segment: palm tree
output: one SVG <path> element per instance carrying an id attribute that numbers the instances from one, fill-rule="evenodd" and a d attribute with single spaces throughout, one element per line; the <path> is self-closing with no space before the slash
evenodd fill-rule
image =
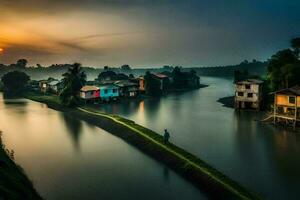
<path id="1" fill-rule="evenodd" d="M 67 72 L 62 75 L 63 76 L 63 80 L 62 80 L 64 88 L 60 94 L 60 98 L 63 104 L 70 106 L 75 104 L 77 99 L 78 93 L 86 81 L 86 75 L 84 71 L 82 71 L 82 68 L 80 63 L 75 63 L 69 67 Z"/>

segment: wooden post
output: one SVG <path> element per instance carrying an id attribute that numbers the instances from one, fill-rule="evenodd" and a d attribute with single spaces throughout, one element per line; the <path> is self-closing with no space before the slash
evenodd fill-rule
<path id="1" fill-rule="evenodd" d="M 276 124 L 276 109 L 277 99 L 277 95 L 275 92 L 274 99 L 273 112 L 273 123 Z"/>
<path id="2" fill-rule="evenodd" d="M 297 116 L 297 96 L 295 96 L 295 108 L 294 121 L 294 132 L 296 130 Z"/>

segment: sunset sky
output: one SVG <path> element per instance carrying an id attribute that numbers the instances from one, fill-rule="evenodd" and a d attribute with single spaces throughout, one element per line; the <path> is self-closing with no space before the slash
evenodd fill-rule
<path id="1" fill-rule="evenodd" d="M 32 65 L 39 63 L 43 65 L 58 63 L 80 62 L 86 66 L 104 67 L 104 65 L 117 66 L 124 64 L 129 64 L 134 67 L 150 67 L 161 66 L 166 64 L 188 66 L 208 66 L 234 64 L 246 59 L 256 59 L 265 60 L 279 49 L 288 47 L 290 38 L 300 35 L 300 0 L 213 0 L 209 1 L 199 0 L 84 0 L 0 0 L 0 50 L 0 63 L 9 63 L 14 62 L 19 58 L 27 58 Z"/>

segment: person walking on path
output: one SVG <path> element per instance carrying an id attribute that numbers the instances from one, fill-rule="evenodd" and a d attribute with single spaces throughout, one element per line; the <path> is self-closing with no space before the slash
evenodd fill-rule
<path id="1" fill-rule="evenodd" d="M 164 134 L 163 138 L 164 144 L 167 144 L 169 141 L 170 135 L 168 131 L 167 130 L 167 129 L 164 130 Z"/>

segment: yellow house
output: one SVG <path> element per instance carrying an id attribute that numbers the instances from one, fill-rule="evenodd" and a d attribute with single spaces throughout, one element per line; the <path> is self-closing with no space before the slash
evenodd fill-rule
<path id="1" fill-rule="evenodd" d="M 297 121 L 300 121 L 300 86 L 295 86 L 293 87 L 281 90 L 275 92 L 274 101 L 274 123 L 278 122 L 279 121 L 284 121 L 287 123 L 291 122 L 295 129 Z"/>

